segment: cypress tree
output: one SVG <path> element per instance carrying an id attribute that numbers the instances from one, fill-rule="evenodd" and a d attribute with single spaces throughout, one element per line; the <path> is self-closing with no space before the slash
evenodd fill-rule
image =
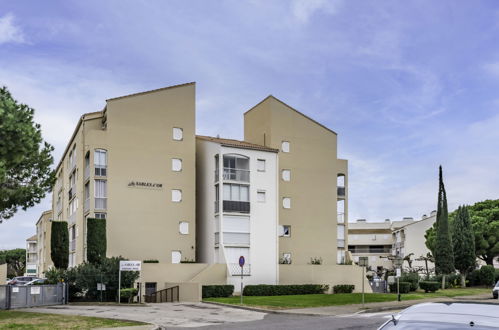
<path id="1" fill-rule="evenodd" d="M 106 258 L 106 250 L 107 246 L 106 233 L 106 219 L 87 218 L 87 259 L 89 263 L 96 264 L 100 264 L 103 259 Z"/>
<path id="2" fill-rule="evenodd" d="M 54 264 L 57 269 L 67 269 L 69 261 L 69 240 L 68 223 L 64 221 L 52 221 L 51 224 L 51 258 Z"/>
<path id="3" fill-rule="evenodd" d="M 454 251 L 454 262 L 455 268 L 461 273 L 461 286 L 465 288 L 465 280 L 468 273 L 474 268 L 476 259 L 475 250 L 474 232 L 473 231 L 467 207 L 465 206 L 460 206 L 457 211 L 456 217 L 453 223 L 452 239 Z"/>
<path id="4" fill-rule="evenodd" d="M 442 289 L 445 289 L 445 275 L 454 272 L 454 261 L 452 241 L 449 230 L 448 217 L 448 211 L 446 193 L 443 181 L 442 172 L 442 168 L 440 165 L 439 170 L 439 189 L 438 198 L 437 217 L 436 221 L 437 225 L 437 230 L 435 246 L 435 269 L 437 274 L 442 274 Z"/>

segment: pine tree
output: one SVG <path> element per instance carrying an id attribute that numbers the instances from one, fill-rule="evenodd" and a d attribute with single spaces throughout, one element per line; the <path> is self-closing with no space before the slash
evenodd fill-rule
<path id="1" fill-rule="evenodd" d="M 474 235 L 467 207 L 465 206 L 460 206 L 457 211 L 456 217 L 453 223 L 452 239 L 454 251 L 454 262 L 455 268 L 461 273 L 461 286 L 465 288 L 465 280 L 468 273 L 474 268 L 476 260 Z"/>
<path id="2" fill-rule="evenodd" d="M 449 230 L 448 217 L 448 211 L 446 193 L 442 176 L 442 168 L 440 165 L 439 170 L 439 187 L 438 200 L 437 217 L 436 221 L 437 225 L 437 230 L 435 246 L 435 269 L 437 274 L 442 274 L 442 289 L 445 289 L 445 275 L 454 272 L 454 262 L 452 241 Z"/>

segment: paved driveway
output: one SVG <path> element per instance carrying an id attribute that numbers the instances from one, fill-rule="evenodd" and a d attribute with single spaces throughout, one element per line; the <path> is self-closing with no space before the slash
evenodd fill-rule
<path id="1" fill-rule="evenodd" d="M 161 304 L 149 304 L 145 306 L 129 306 L 125 305 L 121 306 L 106 306 L 66 305 L 20 309 L 21 311 L 74 315 L 87 316 L 137 321 L 149 323 L 157 326 L 168 327 L 198 327 L 210 325 L 253 321 L 262 320 L 266 314 L 264 313 L 201 303 L 163 303 Z"/>

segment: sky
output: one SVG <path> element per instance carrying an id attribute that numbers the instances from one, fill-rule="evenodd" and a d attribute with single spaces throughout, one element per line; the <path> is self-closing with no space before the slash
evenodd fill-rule
<path id="1" fill-rule="evenodd" d="M 442 164 L 450 212 L 460 205 L 499 197 L 499 1 L 396 1 L 342 0 L 154 1 L 103 0 L 71 1 L 0 1 L 0 85 L 6 85 L 16 99 L 36 109 L 35 121 L 41 124 L 44 138 L 55 147 L 54 158 L 58 161 L 82 113 L 102 110 L 106 99 L 136 92 L 189 82 L 197 81 L 197 134 L 243 139 L 243 112 L 271 94 L 338 133 L 338 156 L 349 160 L 349 222 L 363 217 L 369 221 L 399 220 L 403 217 L 419 218 L 437 208 L 438 166 Z M 26 238 L 35 233 L 35 223 L 43 210 L 50 209 L 50 196 L 42 203 L 0 224 L 0 249 L 24 247 Z"/>

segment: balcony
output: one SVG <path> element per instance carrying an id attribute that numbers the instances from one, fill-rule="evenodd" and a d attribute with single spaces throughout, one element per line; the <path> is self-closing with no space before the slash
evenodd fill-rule
<path id="1" fill-rule="evenodd" d="M 215 245 L 219 245 L 220 241 L 220 239 L 219 232 L 215 232 L 214 237 L 214 241 Z"/>
<path id="2" fill-rule="evenodd" d="M 214 205 L 215 213 L 219 213 L 219 201 L 215 201 Z"/>
<path id="3" fill-rule="evenodd" d="M 345 240 L 343 239 L 337 239 L 337 247 L 340 248 L 344 248 L 345 246 Z"/>
<path id="4" fill-rule="evenodd" d="M 223 203 L 223 211 L 226 212 L 249 213 L 250 213 L 250 202 L 242 201 L 234 201 L 224 200 Z"/>
<path id="5" fill-rule="evenodd" d="M 343 186 L 338 186 L 337 189 L 337 194 L 338 198 L 344 198 L 345 196 L 346 188 Z"/>
<path id="6" fill-rule="evenodd" d="M 393 250 L 389 247 L 365 247 L 353 246 L 349 246 L 348 250 L 352 253 L 371 253 L 376 254 L 374 253 L 383 254 L 390 254 Z"/>
<path id="7" fill-rule="evenodd" d="M 84 202 L 84 211 L 85 213 L 89 211 L 90 207 L 90 200 L 88 197 Z"/>
<path id="8" fill-rule="evenodd" d="M 69 219 L 68 223 L 70 224 L 74 224 L 76 221 L 76 213 L 72 213 L 69 217 Z"/>
<path id="9" fill-rule="evenodd" d="M 72 240 L 71 242 L 70 240 L 69 250 L 71 251 L 75 251 L 76 247 L 76 240 Z"/>
<path id="10" fill-rule="evenodd" d="M 230 275 L 235 276 L 241 276 L 241 274 L 244 276 L 250 276 L 251 274 L 251 264 L 245 264 L 244 267 L 241 268 L 238 263 L 229 263 L 227 264 Z"/>
<path id="11" fill-rule="evenodd" d="M 246 169 L 227 168 L 223 168 L 223 180 L 237 181 L 240 182 L 249 182 L 250 175 L 250 171 Z"/>
<path id="12" fill-rule="evenodd" d="M 250 244 L 250 234 L 248 233 L 240 233 L 228 232 L 224 232 L 223 239 L 224 245 L 239 246 L 249 246 Z"/>
<path id="13" fill-rule="evenodd" d="M 345 221 L 345 214 L 343 213 L 338 213 L 337 216 L 337 223 L 344 223 Z"/>
<path id="14" fill-rule="evenodd" d="M 85 180 L 89 179 L 90 175 L 90 166 L 88 164 L 85 166 L 84 175 L 84 180 Z"/>

